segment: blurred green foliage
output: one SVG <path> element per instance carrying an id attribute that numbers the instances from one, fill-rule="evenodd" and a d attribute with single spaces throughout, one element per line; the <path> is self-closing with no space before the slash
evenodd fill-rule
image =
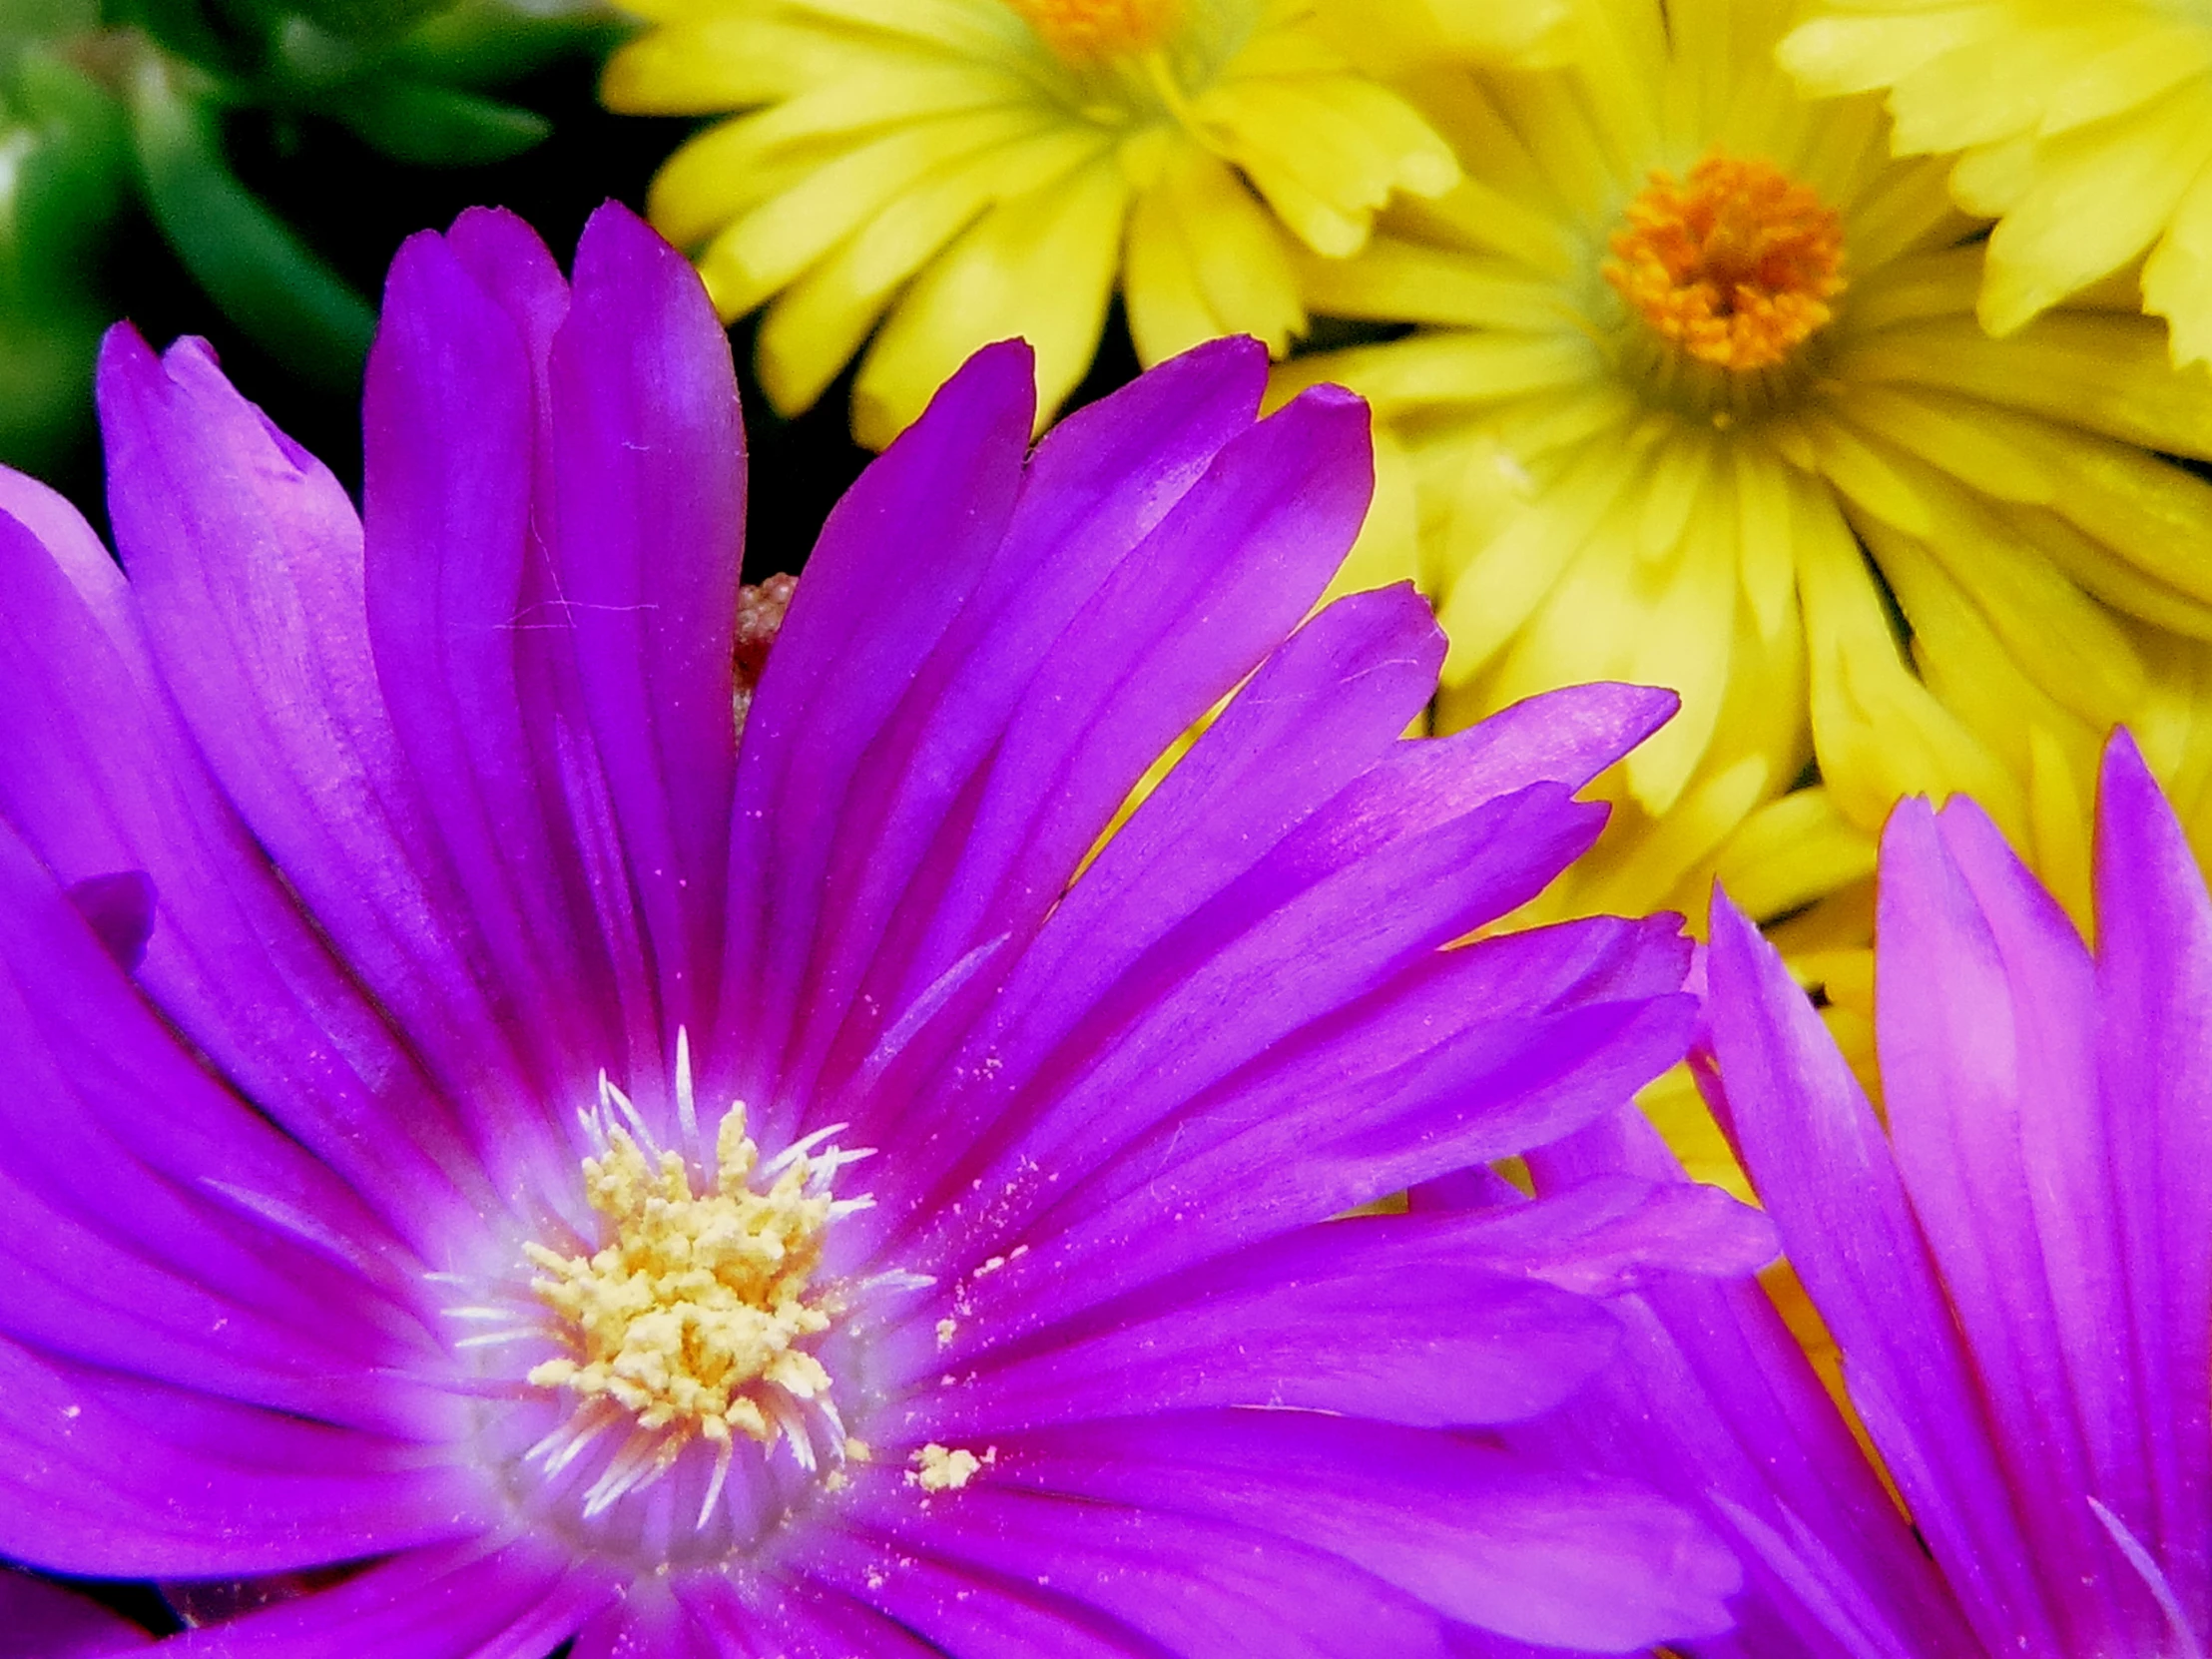
<path id="1" fill-rule="evenodd" d="M 564 58 L 600 58 L 624 31 L 618 13 L 590 0 L 559 6 L 480 0 L 8 0 L 0 6 L 0 462 L 48 474 L 81 443 L 90 420 L 90 372 L 100 333 L 115 313 L 108 260 L 135 214 L 150 222 L 176 262 L 230 325 L 308 384 L 343 395 L 355 389 L 374 320 L 370 299 L 241 177 L 232 155 L 237 124 L 248 118 L 282 136 L 327 123 L 404 168 L 473 168 L 501 162 L 536 147 L 550 132 L 545 117 L 496 93 Z"/>

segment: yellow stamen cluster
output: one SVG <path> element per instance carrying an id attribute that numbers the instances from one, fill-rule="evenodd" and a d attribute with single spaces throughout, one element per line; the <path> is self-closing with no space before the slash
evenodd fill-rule
<path id="1" fill-rule="evenodd" d="M 830 1380 L 818 1359 L 793 1345 L 828 1329 L 830 1315 L 806 1295 L 832 1209 L 829 1195 L 807 1193 L 812 1166 L 799 1157 L 764 1194 L 747 1185 L 759 1158 L 740 1104 L 725 1117 L 718 1132 L 716 1191 L 695 1198 L 682 1155 L 664 1151 L 656 1170 L 627 1132 L 613 1131 L 605 1158 L 584 1160 L 587 1201 L 609 1223 L 612 1239 L 592 1257 L 565 1257 L 535 1244 L 525 1247 L 530 1261 L 545 1271 L 532 1290 L 563 1322 L 562 1336 L 576 1357 L 543 1363 L 527 1375 L 531 1382 L 621 1404 L 646 1431 L 669 1430 L 677 1446 L 698 1435 L 727 1446 L 735 1433 L 772 1444 L 781 1429 L 768 1390 L 807 1400 L 827 1392 Z"/>
<path id="2" fill-rule="evenodd" d="M 1715 153 L 1700 161 L 1683 181 L 1659 170 L 1627 209 L 1625 227 L 1614 235 L 1603 275 L 1655 331 L 1699 359 L 1733 370 L 1761 369 L 1780 362 L 1833 317 L 1832 301 L 1844 290 L 1842 219 L 1811 190 L 1765 161 L 1732 159 Z"/>
<path id="3" fill-rule="evenodd" d="M 1084 65 L 1115 56 L 1140 54 L 1159 45 L 1178 22 L 1182 0 L 1006 0 L 1056 56 L 1070 65 Z"/>

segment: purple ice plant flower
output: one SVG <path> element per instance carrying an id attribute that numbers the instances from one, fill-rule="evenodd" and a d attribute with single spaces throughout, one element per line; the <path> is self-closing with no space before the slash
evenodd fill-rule
<path id="1" fill-rule="evenodd" d="M 1758 1286 L 1655 1281 L 1621 1302 L 1633 1333 L 1618 1370 L 1515 1443 L 1646 1476 L 1703 1508 L 1748 1564 L 1738 1632 L 1687 1650 L 1773 1659 L 2201 1659 L 2212 1635 L 2212 905 L 2191 848 L 2126 734 L 2108 745 L 2100 785 L 2093 951 L 1970 801 L 1902 803 L 1881 847 L 1876 1024 L 1886 1126 L 1779 958 L 1737 910 L 1716 902 L 1709 966 L 1708 1090 L 1842 1359 L 1844 1383 L 1897 1502 Z M 1664 1178 L 1672 1160 L 1622 1118 L 1532 1160 L 1550 1182 L 1629 1172 Z"/>
<path id="2" fill-rule="evenodd" d="M 1635 1261 L 1740 1273 L 1769 1248 L 1756 1218 L 1662 1182 L 1607 1176 L 1511 1216 L 1333 1216 L 1428 1177 L 1573 1132 L 1681 1054 L 1694 1012 L 1674 920 L 1597 919 L 1444 949 L 1524 901 L 1592 840 L 1602 814 L 1573 793 L 1667 715 L 1664 694 L 1602 686 L 1537 700 L 1450 741 L 1399 741 L 1432 692 L 1442 641 L 1408 589 L 1346 598 L 1303 622 L 1359 526 L 1371 483 L 1364 409 L 1327 389 L 1258 420 L 1266 357 L 1249 341 L 1206 346 L 1068 419 L 1031 453 L 1032 365 L 1019 345 L 980 353 L 830 516 L 737 735 L 732 668 L 745 477 L 728 343 L 687 265 L 613 208 L 585 232 L 571 284 L 519 221 L 477 212 L 399 254 L 368 377 L 364 516 L 187 340 L 159 358 L 127 327 L 109 338 L 99 382 L 120 568 L 60 500 L 20 476 L 0 488 L 0 1556 L 48 1572 L 263 1586 L 173 1646 L 229 1659 L 688 1656 L 1467 1656 L 1533 1643 L 1614 1652 L 1725 1629 L 1739 1570 L 1705 1525 L 1640 1482 L 1561 1470 L 1485 1429 L 1552 1408 L 1615 1350 L 1619 1325 L 1589 1290 Z M 1150 762 L 1242 684 L 1195 750 L 1101 849 L 1098 841 Z"/>

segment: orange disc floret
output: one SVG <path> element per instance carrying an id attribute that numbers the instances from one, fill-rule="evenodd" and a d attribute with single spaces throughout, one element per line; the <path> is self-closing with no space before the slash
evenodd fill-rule
<path id="1" fill-rule="evenodd" d="M 1181 0 L 1006 0 L 1057 57 L 1070 64 L 1083 64 L 1114 56 L 1143 52 L 1159 44 L 1176 22 Z"/>
<path id="2" fill-rule="evenodd" d="M 1699 359 L 1735 370 L 1758 369 L 1780 362 L 1834 316 L 1832 302 L 1844 289 L 1842 221 L 1811 189 L 1767 162 L 1710 154 L 1681 181 L 1659 170 L 1626 210 L 1626 225 L 1610 239 L 1614 257 L 1603 267 L 1606 278 L 1658 333 Z"/>

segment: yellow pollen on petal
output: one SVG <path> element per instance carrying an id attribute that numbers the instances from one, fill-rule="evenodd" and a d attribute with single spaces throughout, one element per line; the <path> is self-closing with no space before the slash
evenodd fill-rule
<path id="1" fill-rule="evenodd" d="M 542 1363 L 527 1374 L 530 1383 L 618 1404 L 633 1414 L 639 1429 L 666 1433 L 665 1458 L 696 1437 L 727 1446 L 737 1434 L 771 1445 L 782 1431 L 779 1393 L 801 1403 L 826 1394 L 831 1382 L 820 1361 L 797 1345 L 830 1329 L 830 1313 L 807 1296 L 833 1207 L 828 1192 L 809 1193 L 814 1167 L 804 1155 L 794 1159 L 765 1193 L 747 1184 L 759 1160 L 740 1103 L 720 1123 L 715 1190 L 695 1197 L 683 1155 L 663 1151 L 656 1166 L 625 1131 L 611 1131 L 606 1156 L 582 1162 L 587 1201 L 607 1223 L 607 1243 L 588 1259 L 527 1244 L 525 1254 L 545 1274 L 531 1284 L 538 1299 L 560 1319 L 560 1336 L 574 1357 Z"/>
<path id="2" fill-rule="evenodd" d="M 1808 185 L 1795 181 L 1770 163 L 1712 154 L 1700 161 L 1681 182 L 1659 170 L 1626 209 L 1626 224 L 1610 239 L 1613 256 L 1603 268 L 1605 277 L 1657 333 L 1698 359 L 1734 370 L 1760 369 L 1781 362 L 1833 317 L 1833 302 L 1846 288 L 1842 220 Z"/>
<path id="3" fill-rule="evenodd" d="M 926 1491 L 960 1490 L 994 1456 L 995 1450 L 980 1457 L 965 1448 L 953 1448 L 931 1441 L 912 1454 L 913 1467 L 907 1478 Z"/>
<path id="4" fill-rule="evenodd" d="M 1183 0 L 1006 0 L 1008 4 L 1060 60 L 1074 66 L 1087 65 L 1106 58 L 1144 53 L 1160 45 L 1180 20 Z"/>

